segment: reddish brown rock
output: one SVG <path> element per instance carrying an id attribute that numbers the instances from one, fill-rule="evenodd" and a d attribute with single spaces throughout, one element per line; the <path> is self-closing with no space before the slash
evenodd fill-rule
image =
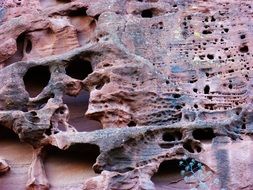
<path id="1" fill-rule="evenodd" d="M 2 0 L 0 6 L 0 103 L 0 190 L 34 189 L 115 190 L 155 189 L 159 190 L 201 188 L 201 184 L 195 179 L 184 180 L 180 173 L 183 168 L 179 164 L 187 154 L 188 161 L 192 159 L 204 166 L 203 175 L 207 176 L 202 185 L 208 185 L 208 189 L 253 190 L 252 150 L 253 112 L 252 108 L 253 68 L 252 20 L 253 4 L 250 0 L 217 0 L 213 1 L 199 0 L 101 0 L 94 1 L 80 0 Z M 213 184 L 217 179 L 219 183 Z"/>
<path id="2" fill-rule="evenodd" d="M 3 159 L 1 159 L 0 162 L 0 174 L 2 175 L 9 171 L 10 169 L 10 168 L 7 162 Z"/>

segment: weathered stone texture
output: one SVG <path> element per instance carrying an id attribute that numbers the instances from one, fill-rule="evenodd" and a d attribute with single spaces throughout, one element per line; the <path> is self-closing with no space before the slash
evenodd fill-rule
<path id="1" fill-rule="evenodd" d="M 0 5 L 0 167 L 0 190 L 38 189 L 113 190 L 161 189 L 162 190 L 199 188 L 197 183 L 186 183 L 180 175 L 178 162 L 185 155 L 196 160 L 206 166 L 206 171 L 212 174 L 206 182 L 209 186 L 216 177 L 221 182 L 211 189 L 253 190 L 253 145 L 252 141 L 253 123 L 253 32 L 253 2 L 249 0 L 20 0 L 1 0 Z"/>

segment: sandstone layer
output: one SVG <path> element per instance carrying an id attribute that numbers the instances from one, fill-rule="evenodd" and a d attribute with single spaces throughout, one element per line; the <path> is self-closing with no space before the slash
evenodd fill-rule
<path id="1" fill-rule="evenodd" d="M 253 190 L 253 64 L 253 53 L 253 2 L 249 0 L 1 0 L 0 5 L 0 170 L 0 190 L 122 190 L 152 189 L 164 190 L 200 188 L 198 182 L 186 182 L 180 174 L 179 162 L 186 155 L 202 164 L 211 175 L 205 182 L 212 189 Z M 219 182 L 215 187 L 210 184 L 217 178 Z"/>

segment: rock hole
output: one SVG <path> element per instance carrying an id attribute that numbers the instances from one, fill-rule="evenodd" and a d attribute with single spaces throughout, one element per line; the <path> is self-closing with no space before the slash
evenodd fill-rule
<path id="1" fill-rule="evenodd" d="M 34 66 L 36 67 L 29 68 L 23 78 L 25 86 L 26 91 L 29 93 L 30 97 L 34 97 L 38 95 L 43 89 L 45 87 L 46 87 L 50 79 L 51 73 L 50 75 L 49 67 L 47 66 Z"/>
<path id="2" fill-rule="evenodd" d="M 110 78 L 108 77 L 104 77 L 101 81 L 100 80 L 96 86 L 95 85 L 96 90 L 101 90 L 102 88 L 105 84 L 110 82 Z"/>
<path id="3" fill-rule="evenodd" d="M 17 51 L 16 51 L 14 55 L 6 60 L 5 61 L 5 65 L 9 65 L 15 62 L 21 61 L 23 57 L 24 42 L 25 42 L 26 35 L 27 34 L 23 33 L 21 34 L 20 34 L 16 40 Z"/>
<path id="4" fill-rule="evenodd" d="M 32 48 L 32 43 L 30 39 L 27 39 L 26 44 L 25 52 L 29 54 L 31 52 Z"/>
<path id="5" fill-rule="evenodd" d="M 83 90 L 78 96 L 74 97 L 66 95 L 63 96 L 63 100 L 64 104 L 67 104 L 70 114 L 68 123 L 73 126 L 78 130 L 76 131 L 92 131 L 100 129 L 102 129 L 102 126 L 100 122 L 93 120 L 89 119 L 85 114 L 86 110 L 87 111 L 89 103 L 89 98 L 90 96 L 88 91 Z"/>
<path id="6" fill-rule="evenodd" d="M 179 94 L 173 94 L 173 98 L 177 98 L 176 99 L 181 97 L 181 95 Z"/>
<path id="7" fill-rule="evenodd" d="M 206 85 L 204 88 L 204 94 L 209 94 L 210 89 L 209 85 Z"/>
<path id="8" fill-rule="evenodd" d="M 79 184 L 79 186 L 75 186 L 75 189 L 81 189 L 81 186 L 84 180 L 93 177 L 97 176 L 92 167 L 100 153 L 99 147 L 95 145 L 91 144 L 83 144 L 79 143 L 70 146 L 67 150 L 61 150 L 55 147 L 51 146 L 46 148 L 46 154 L 44 162 L 45 170 L 47 176 L 52 189 L 54 188 L 61 189 L 67 186 L 73 186 L 73 184 Z"/>
<path id="9" fill-rule="evenodd" d="M 170 141 L 168 142 L 175 141 L 176 140 L 172 133 L 167 133 L 169 132 L 165 133 L 164 133 L 162 137 L 163 141 Z"/>
<path id="10" fill-rule="evenodd" d="M 10 139 L 14 140 L 19 141 L 19 137 L 18 136 L 15 132 L 8 128 L 2 125 L 0 125 L 0 140 L 5 139 Z"/>
<path id="11" fill-rule="evenodd" d="M 87 15 L 86 11 L 87 9 L 82 7 L 76 10 L 70 11 L 68 15 L 68 16 L 73 17 L 82 16 L 86 16 Z"/>
<path id="12" fill-rule="evenodd" d="M 138 124 L 135 123 L 137 122 L 131 121 L 127 124 L 129 128 L 130 127 L 134 127 Z"/>
<path id="13" fill-rule="evenodd" d="M 151 9 L 146 9 L 148 10 L 144 10 L 141 12 L 141 16 L 144 18 L 152 18 L 153 16 L 153 10 Z"/>
<path id="14" fill-rule="evenodd" d="M 192 142 L 188 141 L 184 143 L 183 146 L 185 149 L 191 153 L 194 153 L 194 151 L 191 145 L 191 143 Z"/>
<path id="15" fill-rule="evenodd" d="M 75 79 L 83 80 L 84 79 L 91 73 L 92 73 L 92 67 L 90 62 L 85 60 L 79 59 L 81 58 L 77 58 L 75 59 L 69 63 L 65 70 L 66 70 L 66 74 L 71 77 Z"/>
<path id="16" fill-rule="evenodd" d="M 239 50 L 241 53 L 246 53 L 250 50 L 249 49 L 247 45 L 244 45 L 240 47 Z"/>
<path id="17" fill-rule="evenodd" d="M 204 30 L 203 29 L 202 34 L 206 34 L 204 35 L 208 34 L 212 34 L 212 31 L 210 30 Z"/>
<path id="18" fill-rule="evenodd" d="M 212 60 L 213 58 L 214 60 L 214 55 L 210 54 L 207 54 L 207 58 Z"/>
<path id="19" fill-rule="evenodd" d="M 162 137 L 163 141 L 169 141 L 169 142 L 177 140 L 181 140 L 182 138 L 182 133 L 181 133 L 178 131 L 174 132 L 168 132 L 164 133 Z"/>
<path id="20" fill-rule="evenodd" d="M 243 34 L 241 35 L 240 36 L 241 39 L 245 39 L 247 37 Z"/>
<path id="21" fill-rule="evenodd" d="M 224 30 L 226 33 L 230 30 L 228 28 L 224 28 Z"/>
<path id="22" fill-rule="evenodd" d="M 203 141 L 207 141 L 212 140 L 215 136 L 215 135 L 212 128 L 206 128 L 204 129 L 196 129 L 193 131 L 193 135 L 194 139 Z"/>
<path id="23" fill-rule="evenodd" d="M 212 15 L 211 20 L 211 22 L 215 22 L 216 20 Z"/>
<path id="24" fill-rule="evenodd" d="M 4 158 L 7 162 L 11 168 L 9 172 L 4 175 L 0 175 L 0 189 L 3 190 L 7 190 L 23 189 L 20 187 L 24 187 L 27 181 L 27 175 L 31 161 L 32 163 L 33 150 L 32 146 L 26 143 L 20 142 L 18 135 L 16 134 L 10 129 L 4 126 L 0 125 L 0 150 L 1 158 Z"/>
<path id="25" fill-rule="evenodd" d="M 40 122 L 40 118 L 38 117 L 36 112 L 35 111 L 31 111 L 25 114 L 25 115 L 27 119 L 33 123 L 37 123 Z"/>
<path id="26" fill-rule="evenodd" d="M 179 161 L 181 160 L 172 159 L 174 160 L 167 160 L 162 162 L 159 167 L 158 171 L 153 175 L 151 179 L 155 186 L 155 189 L 159 190 L 168 189 L 190 189 L 189 185 L 185 183 L 174 183 L 177 181 L 181 181 L 183 177 L 180 174 L 181 169 L 179 165 Z"/>

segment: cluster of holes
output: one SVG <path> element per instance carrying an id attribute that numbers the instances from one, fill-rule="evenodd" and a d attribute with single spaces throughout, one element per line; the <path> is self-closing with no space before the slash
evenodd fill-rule
<path id="1" fill-rule="evenodd" d="M 193 27 L 190 23 L 191 19 L 192 21 L 192 17 L 193 16 L 189 15 L 185 17 L 184 16 L 184 21 L 182 22 L 182 26 L 183 30 L 182 31 L 182 35 L 185 39 L 191 35 L 194 34 L 193 29 Z"/>
<path id="2" fill-rule="evenodd" d="M 159 22 L 154 24 L 151 26 L 151 29 L 155 30 L 158 29 L 160 30 L 163 29 L 164 25 L 163 26 L 163 22 Z"/>
<path id="3" fill-rule="evenodd" d="M 33 110 L 27 113 L 27 119 L 33 123 L 37 123 L 40 122 L 40 118 L 38 116 L 36 111 Z"/>

